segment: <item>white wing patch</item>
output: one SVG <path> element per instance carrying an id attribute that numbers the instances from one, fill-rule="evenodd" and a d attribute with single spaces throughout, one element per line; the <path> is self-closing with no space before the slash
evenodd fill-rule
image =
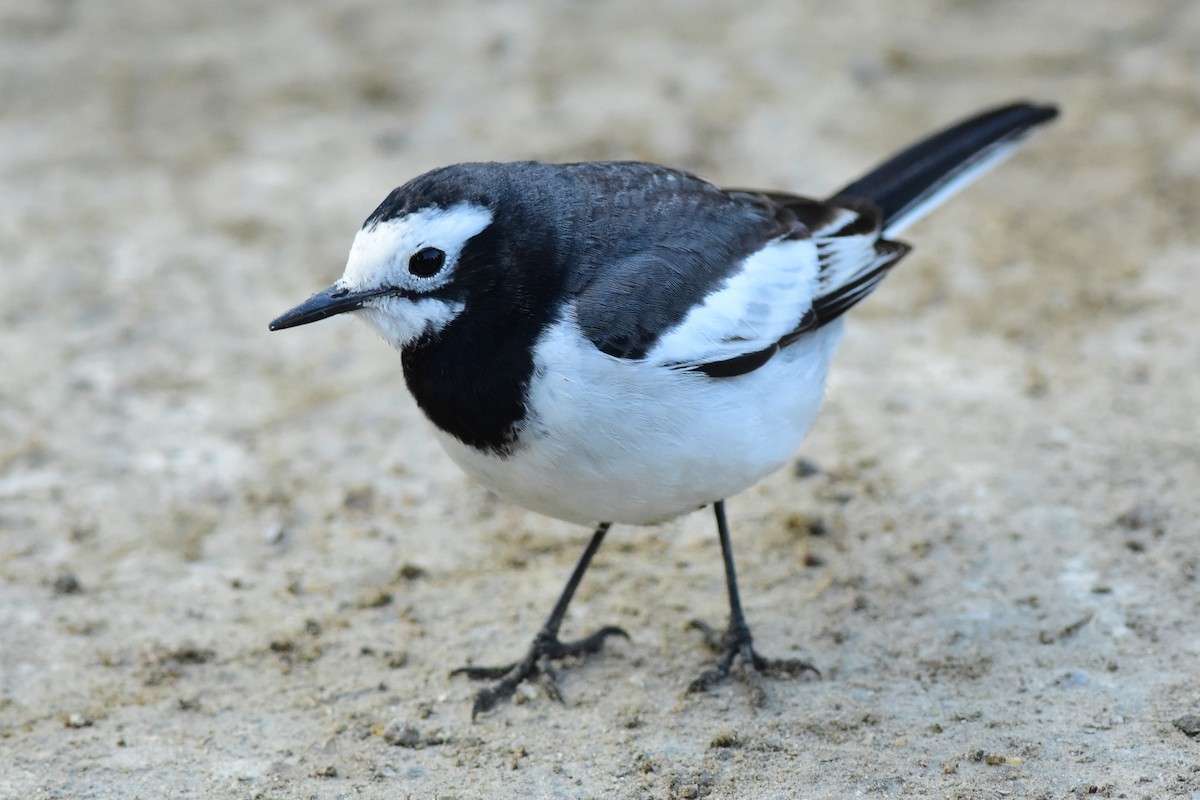
<path id="1" fill-rule="evenodd" d="M 817 245 L 819 266 L 817 296 L 825 296 L 869 272 L 877 266 L 880 260 L 875 248 L 881 235 L 877 226 L 863 231 L 861 211 L 849 208 L 838 208 L 830 224 L 812 233 Z M 844 233 L 851 228 L 854 232 Z"/>
<path id="2" fill-rule="evenodd" d="M 817 239 L 820 268 L 817 295 L 823 296 L 833 292 L 869 272 L 879 265 L 881 259 L 876 250 L 879 237 L 875 233 Z M 892 256 L 889 251 L 883 261 Z"/>
<path id="3" fill-rule="evenodd" d="M 681 322 L 664 334 L 646 356 L 646 362 L 671 366 L 694 366 L 729 359 L 768 348 L 794 329 L 811 307 L 818 292 L 818 254 L 816 244 L 810 239 L 774 241 L 745 259 L 739 272 L 725 280 L 722 286 L 689 312 Z"/>

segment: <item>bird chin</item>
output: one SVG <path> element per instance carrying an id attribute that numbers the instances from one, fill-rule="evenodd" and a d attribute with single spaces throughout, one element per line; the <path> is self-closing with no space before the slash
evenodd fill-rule
<path id="1" fill-rule="evenodd" d="M 463 304 L 430 298 L 415 300 L 397 297 L 383 297 L 368 302 L 356 314 L 397 350 L 402 350 L 424 336 L 438 332 L 456 318 L 463 310 Z"/>

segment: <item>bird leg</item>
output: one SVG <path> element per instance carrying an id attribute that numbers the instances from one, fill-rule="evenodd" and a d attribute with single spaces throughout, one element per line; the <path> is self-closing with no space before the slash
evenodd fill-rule
<path id="1" fill-rule="evenodd" d="M 499 702 L 512 696 L 518 685 L 527 680 L 536 679 L 550 697 L 561 702 L 563 698 L 557 686 L 557 672 L 552 663 L 566 658 L 599 652 L 608 636 L 630 637 L 622 628 L 607 626 L 582 639 L 564 643 L 559 640 L 558 633 L 568 606 L 592 558 L 599 548 L 611 523 L 601 523 L 596 529 L 590 542 L 577 563 L 552 612 L 535 638 L 525 658 L 518 662 L 500 667 L 486 667 L 468 666 L 453 670 L 451 675 L 464 675 L 470 679 L 499 681 L 492 686 L 482 690 L 477 694 L 472 710 L 472 719 L 494 708 Z"/>
<path id="2" fill-rule="evenodd" d="M 730 539 L 723 500 L 713 504 L 723 556 L 730 607 L 730 620 L 726 630 L 722 633 L 701 620 L 693 620 L 689 626 L 702 632 L 710 648 L 719 655 L 716 666 L 705 672 L 692 682 L 688 688 L 689 693 L 706 691 L 729 678 L 735 660 L 740 657 L 743 669 L 742 673 L 755 705 L 760 705 L 766 696 L 757 679 L 759 673 L 775 677 L 795 677 L 809 671 L 820 677 L 820 671 L 809 662 L 798 659 L 774 659 L 761 656 L 754 649 L 750 630 L 742 609 L 737 583 Z"/>

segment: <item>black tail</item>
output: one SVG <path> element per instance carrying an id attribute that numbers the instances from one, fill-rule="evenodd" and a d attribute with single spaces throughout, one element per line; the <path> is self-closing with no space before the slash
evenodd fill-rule
<path id="1" fill-rule="evenodd" d="M 1021 141 L 1035 129 L 1056 117 L 1059 111 L 1053 106 L 1020 102 L 982 112 L 928 137 L 894 155 L 872 171 L 840 190 L 834 196 L 866 199 L 882 210 L 884 235 L 891 235 L 914 222 L 941 202 L 1013 152 Z"/>

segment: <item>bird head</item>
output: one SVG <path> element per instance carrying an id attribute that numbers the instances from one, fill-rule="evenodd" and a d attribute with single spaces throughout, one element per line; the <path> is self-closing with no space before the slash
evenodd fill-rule
<path id="1" fill-rule="evenodd" d="M 494 291 L 500 272 L 515 280 L 505 254 L 511 248 L 494 223 L 506 204 L 500 202 L 507 188 L 496 165 L 468 163 L 429 172 L 394 190 L 364 223 L 354 238 L 343 276 L 332 285 L 270 322 L 270 330 L 289 328 L 352 312 L 370 324 L 392 345 L 402 351 L 439 332 L 463 313 L 470 299 Z"/>

